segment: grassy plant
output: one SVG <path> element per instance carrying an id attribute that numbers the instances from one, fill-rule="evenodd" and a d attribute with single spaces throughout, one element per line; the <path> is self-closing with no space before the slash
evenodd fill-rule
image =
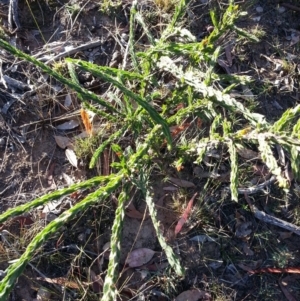
<path id="1" fill-rule="evenodd" d="M 176 4 L 177 1 L 171 0 L 153 0 L 155 4 L 156 5 L 161 9 L 166 12 L 170 11 L 169 10 L 174 8 Z"/>
<path id="2" fill-rule="evenodd" d="M 7 274 L 0 284 L 0 300 L 6 300 L 16 280 L 39 248 L 66 223 L 89 207 L 97 203 L 103 203 L 112 192 L 118 195 L 118 204 L 112 229 L 111 243 L 112 249 L 104 285 L 104 294 L 102 300 L 115 300 L 117 294 L 116 279 L 117 279 L 121 232 L 124 215 L 124 203 L 127 199 L 130 188 L 134 186 L 142 191 L 161 247 L 166 255 L 170 265 L 180 278 L 185 272 L 178 258 L 161 233 L 151 190 L 151 164 L 154 158 L 161 156 L 160 150 L 164 148 L 168 156 L 179 166 L 186 160 L 191 159 L 199 165 L 211 150 L 217 150 L 219 146 L 224 147 L 230 170 L 230 189 L 233 201 L 238 201 L 239 171 L 237 144 L 252 145 L 260 150 L 261 156 L 282 187 L 287 187 L 287 182 L 273 152 L 273 145 L 280 144 L 289 155 L 294 173 L 299 178 L 300 123 L 298 120 L 300 112 L 299 106 L 286 112 L 273 124 L 268 123 L 261 114 L 254 113 L 229 94 L 232 88 L 249 82 L 249 77 L 216 74 L 215 65 L 224 47 L 217 42 L 231 32 L 252 41 L 258 41 L 257 35 L 246 32 L 235 25 L 235 22 L 242 14 L 232 0 L 220 18 L 213 10 L 210 14 L 214 28 L 210 35 L 201 42 L 196 42 L 196 39 L 188 29 L 183 27 L 181 21 L 186 11 L 187 1 L 181 0 L 176 4 L 174 13 L 170 23 L 160 33 L 160 37 L 156 39 L 138 10 L 137 1 L 134 1 L 131 9 L 129 51 L 132 71 L 103 67 L 79 60 L 66 59 L 70 78 L 61 75 L 56 68 L 50 68 L 41 62 L 13 47 L 1 39 L 0 46 L 18 58 L 24 59 L 38 67 L 58 81 L 74 90 L 84 106 L 97 114 L 106 122 L 114 122 L 116 132 L 107 134 L 99 146 L 90 140 L 83 141 L 84 148 L 92 148 L 93 153 L 89 167 L 94 167 L 99 157 L 106 147 L 111 147 L 120 160 L 113 163 L 116 173 L 103 177 L 96 177 L 71 187 L 48 194 L 23 205 L 8 210 L 0 215 L 0 223 L 53 200 L 81 189 L 91 189 L 86 197 L 49 224 L 33 238 L 20 258 L 8 268 Z M 119 95 L 117 104 L 113 105 L 99 96 L 81 87 L 76 74 L 77 69 L 89 72 L 114 86 Z M 187 134 L 179 133 L 179 139 L 170 133 L 170 126 L 179 127 L 197 118 L 208 123 L 208 129 Z M 139 52 L 136 47 L 134 31 L 136 23 L 140 24 L 151 46 L 143 52 Z M 176 84 L 167 95 L 160 111 L 156 110 L 153 105 L 158 96 L 160 88 L 169 84 L 168 78 L 176 79 Z M 115 144 L 125 134 L 134 137 L 134 145 L 125 149 Z M 157 1 L 166 7 L 170 1 Z M 105 1 L 105 5 L 112 5 L 112 1 Z M 219 160 L 226 161 L 222 156 Z"/>

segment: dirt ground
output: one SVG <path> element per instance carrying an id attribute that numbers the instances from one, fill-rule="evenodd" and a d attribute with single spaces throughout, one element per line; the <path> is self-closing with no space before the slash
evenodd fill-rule
<path id="1" fill-rule="evenodd" d="M 133 207 L 128 209 L 124 224 L 119 285 L 121 294 L 119 300 L 171 300 L 181 292 L 194 288 L 209 292 L 214 300 L 285 300 L 284 288 L 288 290 L 295 300 L 300 300 L 300 281 L 295 274 L 268 274 L 248 275 L 247 270 L 263 267 L 297 267 L 300 263 L 300 237 L 255 219 L 243 198 L 240 203 L 233 203 L 223 198 L 223 189 L 228 183 L 218 182 L 199 199 L 189 224 L 175 240 L 173 233 L 181 211 L 172 205 L 175 198 L 185 205 L 194 193 L 203 191 L 206 180 L 197 176 L 197 166 L 191 163 L 184 171 L 182 178 L 193 183 L 196 187 L 170 191 L 174 185 L 163 182 L 163 176 L 154 181 L 154 191 L 163 233 L 178 255 L 186 271 L 185 279 L 180 279 L 171 273 L 159 246 L 151 220 L 145 211 L 145 205 L 140 195 L 133 193 L 132 200 Z M 103 172 L 103 167 L 89 171 L 87 158 L 79 159 L 78 169 L 71 165 L 63 150 L 57 145 L 54 135 L 72 137 L 83 131 L 79 110 L 80 106 L 75 94 L 47 77 L 33 66 L 17 60 L 0 49 L 3 74 L 24 83 L 24 87 L 7 88 L 0 83 L 0 211 L 22 204 L 51 191 L 83 180 Z M 258 104 L 256 111 L 264 114 L 269 121 L 275 120 L 287 109 L 299 103 L 300 4 L 295 1 L 286 1 L 290 6 L 274 1 L 238 1 L 249 14 L 236 24 L 260 37 L 260 43 L 243 43 L 232 38 L 228 43 L 231 50 L 232 64 L 228 64 L 224 53 L 218 67 L 222 73 L 237 73 L 251 76 L 254 80 L 249 88 Z M 128 33 L 130 1 L 125 1 L 114 11 L 104 13 L 100 11 L 100 1 L 28 1 L 19 0 L 18 9 L 20 29 L 13 33 L 8 30 L 8 1 L 0 1 L 1 22 L 8 40 L 26 53 L 48 59 L 46 51 L 58 54 L 69 45 L 76 47 L 100 39 L 101 43 L 97 47 L 84 49 L 72 54 L 72 56 L 106 66 L 117 66 L 122 56 L 120 42 Z M 61 279 L 68 288 L 64 290 L 60 284 L 41 280 L 42 276 L 29 266 L 18 282 L 10 300 L 39 300 L 42 286 L 52 291 L 51 300 L 95 300 L 100 291 L 94 286 L 77 291 L 66 283 L 66 279 L 77 278 L 89 282 L 89 272 L 101 277 L 93 282 L 101 286 L 107 264 L 107 256 L 105 252 L 110 236 L 115 206 L 113 202 L 108 206 L 95 206 L 85 213 L 73 224 L 68 225 L 41 250 L 32 263 L 47 279 Z M 29 239 L 49 220 L 59 214 L 62 205 L 44 216 L 42 208 L 21 220 L 14 220 L 0 228 L 13 234 L 9 239 L 11 251 L 3 240 L 0 246 L 0 270 L 6 270 L 10 260 L 18 257 L 17 252 L 22 253 Z M 285 194 L 271 185 L 266 193 L 258 193 L 253 197 L 259 209 L 300 226 L 298 184 L 292 182 L 290 191 Z M 190 31 L 200 40 L 205 37 L 210 25 L 209 8 L 220 7 L 219 1 L 191 1 L 188 19 Z M 146 248 L 157 251 L 154 257 L 143 269 L 123 268 L 128 252 L 138 248 Z M 107 84 L 82 72 L 79 76 L 82 85 L 101 95 L 105 95 Z M 58 130 L 58 126 L 71 119 L 78 125 L 68 130 Z M 33 86 L 36 92 L 26 97 L 20 97 Z M 168 176 L 178 177 L 178 173 L 170 167 Z M 150 1 L 143 1 L 144 9 L 151 9 Z M 245 99 L 245 105 L 253 105 L 250 100 Z M 71 104 L 66 103 L 67 95 L 71 97 Z M 25 227 L 19 227 L 25 220 Z"/>

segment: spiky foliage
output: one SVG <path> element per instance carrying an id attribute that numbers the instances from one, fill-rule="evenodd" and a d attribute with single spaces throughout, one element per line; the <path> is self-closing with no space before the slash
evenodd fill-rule
<path id="1" fill-rule="evenodd" d="M 291 165 L 295 175 L 299 177 L 300 123 L 297 119 L 300 111 L 299 106 L 284 113 L 282 117 L 272 125 L 267 122 L 262 115 L 252 112 L 236 99 L 227 93 L 234 87 L 249 82 L 250 78 L 245 76 L 216 74 L 214 67 L 223 48 L 218 42 L 220 37 L 225 37 L 228 32 L 256 41 L 255 37 L 235 26 L 235 22 L 242 14 L 232 0 L 223 15 L 219 19 L 214 11 L 210 13 L 214 28 L 213 32 L 200 42 L 179 22 L 185 14 L 188 1 L 180 0 L 176 6 L 173 18 L 161 33 L 159 38 L 155 40 L 151 31 L 146 25 L 138 9 L 137 1 L 133 2 L 130 21 L 129 51 L 133 72 L 117 69 L 97 66 L 83 61 L 67 59 L 70 78 L 63 76 L 41 62 L 13 47 L 1 39 L 0 46 L 18 58 L 24 59 L 38 67 L 55 79 L 77 92 L 84 106 L 96 113 L 106 122 L 114 122 L 118 130 L 114 133 L 109 133 L 108 138 L 101 144 L 93 155 L 90 166 L 94 166 L 102 151 L 110 145 L 120 156 L 120 162 L 113 162 L 116 173 L 106 177 L 98 177 L 42 197 L 12 209 L 0 215 L 0 222 L 33 209 L 50 201 L 80 189 L 94 188 L 85 198 L 49 224 L 33 239 L 22 256 L 8 268 L 6 277 L 0 283 L 0 300 L 6 300 L 16 280 L 34 255 L 35 251 L 66 223 L 88 207 L 98 202 L 104 202 L 111 193 L 117 193 L 119 202 L 112 231 L 112 248 L 104 290 L 103 300 L 115 300 L 117 291 L 115 284 L 119 252 L 119 245 L 124 213 L 124 202 L 127 198 L 130 187 L 135 186 L 144 192 L 149 210 L 161 247 L 165 251 L 170 264 L 179 276 L 184 273 L 177 257 L 160 232 L 156 211 L 147 181 L 138 182 L 137 178 L 145 173 L 145 168 L 150 175 L 151 171 L 150 163 L 154 156 L 160 156 L 159 150 L 163 146 L 168 145 L 168 152 L 173 146 L 173 151 L 167 154 L 176 162 L 182 164 L 184 155 L 200 164 L 207 153 L 221 145 L 225 145 L 231 168 L 230 185 L 233 200 L 238 201 L 238 159 L 236 145 L 246 143 L 259 149 L 262 158 L 284 188 L 287 184 L 282 174 L 281 169 L 273 153 L 273 145 L 280 144 L 290 155 Z M 76 68 L 87 71 L 113 85 L 120 95 L 118 104 L 114 106 L 99 96 L 81 87 L 77 79 Z M 179 126 L 187 120 L 194 120 L 196 116 L 209 123 L 209 132 L 192 133 L 189 138 L 182 139 L 176 144 L 169 130 L 169 126 Z M 178 81 L 169 92 L 160 112 L 152 105 L 160 94 L 161 89 L 169 83 L 160 81 L 164 74 L 169 74 Z M 149 40 L 150 47 L 143 52 L 136 52 L 134 29 L 136 22 L 140 24 Z M 113 144 L 126 133 L 135 137 L 135 145 L 124 154 L 121 148 Z M 174 154 L 183 155 L 178 158 Z"/>

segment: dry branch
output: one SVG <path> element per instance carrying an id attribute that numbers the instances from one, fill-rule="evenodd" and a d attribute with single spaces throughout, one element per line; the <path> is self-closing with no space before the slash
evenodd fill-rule
<path id="1" fill-rule="evenodd" d="M 298 235 L 300 235 L 300 227 L 296 226 L 295 225 L 275 217 L 267 214 L 265 212 L 258 210 L 258 208 L 254 205 L 252 203 L 247 194 L 245 192 L 245 198 L 251 210 L 256 218 L 266 223 L 268 223 L 282 228 L 292 232 Z"/>

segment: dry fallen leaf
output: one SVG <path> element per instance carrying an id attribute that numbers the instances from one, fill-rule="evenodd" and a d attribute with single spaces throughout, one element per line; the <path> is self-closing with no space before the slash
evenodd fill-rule
<path id="1" fill-rule="evenodd" d="M 134 208 L 135 209 L 130 208 L 126 208 L 126 211 L 125 212 L 126 216 L 133 218 L 139 219 L 143 219 L 144 215 L 140 212 Z"/>
<path id="2" fill-rule="evenodd" d="M 175 184 L 180 187 L 185 188 L 191 188 L 195 187 L 195 184 L 191 182 L 184 180 L 176 178 L 171 177 L 167 179 L 169 180 L 169 181 Z"/>
<path id="3" fill-rule="evenodd" d="M 269 168 L 265 165 L 257 164 L 253 164 L 252 166 L 254 171 L 254 175 L 257 175 L 265 178 L 270 175 L 270 173 Z"/>
<path id="4" fill-rule="evenodd" d="M 204 300 L 211 300 L 211 295 L 208 293 L 204 291 L 202 291 L 198 289 L 192 289 L 183 292 L 175 298 L 175 301 L 198 301 L 199 299 Z"/>
<path id="5" fill-rule="evenodd" d="M 83 123 L 85 127 L 86 132 L 90 135 L 92 135 L 92 125 L 89 119 L 89 116 L 86 110 L 82 109 L 81 108 L 80 112 Z"/>
<path id="6" fill-rule="evenodd" d="M 177 235 L 181 230 L 183 226 L 187 220 L 189 216 L 192 209 L 194 200 L 197 195 L 197 193 L 195 193 L 193 197 L 192 197 L 182 215 L 182 216 L 179 220 L 175 228 L 175 235 Z"/>
<path id="7" fill-rule="evenodd" d="M 66 108 L 70 107 L 72 103 L 72 99 L 70 94 L 68 93 L 65 98 L 64 105 Z"/>
<path id="8" fill-rule="evenodd" d="M 51 291 L 50 290 L 43 287 L 40 287 L 37 292 L 36 300 L 39 301 L 46 301 L 50 300 L 51 295 Z"/>
<path id="9" fill-rule="evenodd" d="M 62 177 L 63 177 L 67 185 L 69 185 L 69 186 L 74 184 L 74 182 L 70 176 L 65 173 L 62 173 Z"/>
<path id="10" fill-rule="evenodd" d="M 150 271 L 162 271 L 166 269 L 169 265 L 170 264 L 166 261 L 167 262 L 156 263 L 158 262 L 151 264 L 145 265 L 145 268 Z"/>
<path id="11" fill-rule="evenodd" d="M 68 148 L 65 151 L 66 156 L 68 160 L 71 164 L 72 165 L 77 168 L 78 163 L 76 155 L 74 151 Z"/>
<path id="12" fill-rule="evenodd" d="M 67 137 L 61 136 L 54 136 L 55 140 L 57 144 L 60 148 L 65 149 L 70 145 L 72 144 L 71 139 Z"/>
<path id="13" fill-rule="evenodd" d="M 292 280 L 290 276 L 288 276 L 282 279 L 278 280 L 279 285 L 287 300 L 290 301 L 296 301 L 296 300 L 293 295 L 289 292 L 287 288 L 290 284 L 289 282 Z"/>
<path id="14" fill-rule="evenodd" d="M 183 123 L 185 124 L 170 127 L 170 131 L 173 138 L 174 138 L 180 133 L 186 129 L 190 126 L 190 123 Z"/>
<path id="15" fill-rule="evenodd" d="M 37 277 L 36 279 L 39 280 L 44 281 L 48 283 L 60 285 L 64 287 L 75 289 L 76 289 L 83 288 L 76 283 L 76 282 L 69 280 L 68 279 L 64 277 L 50 278 Z M 80 282 L 81 285 L 83 285 L 87 286 L 89 284 L 85 282 Z"/>
<path id="16" fill-rule="evenodd" d="M 93 291 L 95 293 L 101 293 L 103 291 L 103 287 L 104 283 L 100 275 L 96 275 L 96 274 L 91 268 L 89 271 L 89 279 L 92 285 Z"/>
<path id="17" fill-rule="evenodd" d="M 44 209 L 43 207 L 42 213 L 50 213 L 54 211 L 62 204 L 63 200 L 61 199 L 56 199 L 58 200 L 53 200 L 45 204 Z"/>
<path id="18" fill-rule="evenodd" d="M 253 256 L 254 254 L 254 252 L 252 251 L 247 243 L 244 243 L 243 246 L 243 251 L 245 254 L 245 255 L 249 256 Z"/>
<path id="19" fill-rule="evenodd" d="M 243 158 L 249 160 L 256 158 L 260 159 L 260 155 L 259 153 L 247 148 L 242 146 L 243 145 L 238 145 L 237 148 L 237 153 Z"/>
<path id="20" fill-rule="evenodd" d="M 284 232 L 286 231 L 280 232 L 279 230 L 278 234 L 279 232 L 279 238 L 283 240 L 291 237 L 293 233 L 294 232 Z"/>
<path id="21" fill-rule="evenodd" d="M 140 249 L 136 249 L 129 253 L 128 258 L 127 256 L 126 264 L 130 267 L 134 268 L 135 267 L 139 267 L 145 264 L 150 261 L 155 253 L 156 252 L 152 250 L 147 248 L 138 248 Z"/>
<path id="22" fill-rule="evenodd" d="M 166 186 L 168 187 L 163 187 L 163 190 L 166 191 L 176 191 L 179 189 L 177 187 L 171 186 Z"/>
<path id="23" fill-rule="evenodd" d="M 248 237 L 252 232 L 251 226 L 252 228 L 252 222 L 248 221 L 250 222 L 240 222 L 237 227 L 236 225 L 236 230 L 235 234 L 237 238 L 244 239 Z"/>
<path id="24" fill-rule="evenodd" d="M 188 240 L 193 241 L 200 243 L 209 242 L 216 242 L 216 240 L 215 240 L 209 236 L 205 234 L 203 235 L 198 235 L 193 237 Z"/>
<path id="25" fill-rule="evenodd" d="M 57 130 L 70 130 L 75 128 L 79 126 L 79 122 L 76 120 L 71 120 L 67 122 L 61 124 L 56 127 Z"/>
<path id="26" fill-rule="evenodd" d="M 31 226 L 34 222 L 31 218 L 30 216 L 24 216 L 26 215 L 22 216 L 15 217 L 11 219 L 10 218 L 9 224 L 0 224 L 0 231 L 6 230 L 10 231 L 10 226 L 16 226 L 16 221 L 20 226 L 20 228 L 24 228 L 26 226 Z"/>

